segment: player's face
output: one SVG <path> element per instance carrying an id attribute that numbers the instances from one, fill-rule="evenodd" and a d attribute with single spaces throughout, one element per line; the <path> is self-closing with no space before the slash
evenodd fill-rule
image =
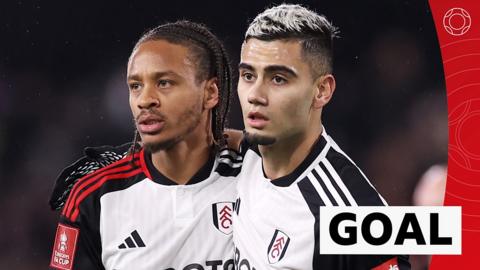
<path id="1" fill-rule="evenodd" d="M 292 41 L 263 41 L 252 38 L 242 45 L 241 60 L 239 67 L 239 74 L 238 93 L 242 109 L 245 128 L 248 136 L 256 143 L 267 145 L 279 140 L 288 139 L 289 137 L 305 133 L 309 126 L 312 110 L 312 102 L 314 95 L 314 79 L 312 78 L 309 65 L 302 59 L 300 43 Z"/>
<path id="2" fill-rule="evenodd" d="M 153 152 L 170 147 L 178 142 L 194 131 L 198 126 L 202 117 L 203 107 L 202 99 L 205 82 L 198 83 L 195 79 L 195 65 L 190 61 L 189 50 L 185 46 L 173 44 L 163 40 L 143 42 L 132 54 L 128 65 L 127 76 L 127 83 L 129 87 L 129 100 L 136 126 L 145 147 Z"/>

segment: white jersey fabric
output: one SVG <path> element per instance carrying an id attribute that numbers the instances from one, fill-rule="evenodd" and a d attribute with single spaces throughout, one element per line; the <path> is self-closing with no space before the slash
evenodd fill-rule
<path id="1" fill-rule="evenodd" d="M 291 174 L 272 181 L 266 177 L 263 170 L 262 159 L 257 148 L 242 142 L 243 153 L 245 153 L 242 170 L 238 177 L 238 197 L 235 204 L 234 223 L 235 262 L 236 269 L 246 270 L 275 269 L 371 269 L 389 260 L 398 267 L 393 269 L 409 269 L 407 258 L 384 255 L 379 256 L 319 255 L 318 233 L 319 207 L 325 206 L 387 205 L 383 199 L 356 165 L 342 151 L 324 130 L 306 158 Z"/>
<path id="2" fill-rule="evenodd" d="M 236 196 L 236 176 L 240 171 L 242 158 L 234 152 L 225 150 L 216 157 L 212 156 L 208 161 L 186 185 L 177 185 L 154 168 L 150 155 L 143 150 L 131 159 L 131 155 L 81 179 L 76 183 L 62 212 L 50 266 L 55 269 L 114 269 L 118 270 L 135 269 L 233 269 L 232 217 L 234 200 Z"/>

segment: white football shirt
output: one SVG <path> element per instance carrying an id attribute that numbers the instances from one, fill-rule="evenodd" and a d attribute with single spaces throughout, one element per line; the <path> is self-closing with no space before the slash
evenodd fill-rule
<path id="1" fill-rule="evenodd" d="M 131 157 L 127 157 L 81 179 L 76 183 L 62 212 L 50 266 L 55 269 L 182 269 L 233 269 L 232 217 L 234 200 L 236 196 L 236 177 L 241 167 L 242 157 L 235 152 L 225 150 L 215 157 L 211 157 L 208 161 L 186 185 L 177 185 L 154 168 L 149 154 L 143 150 L 134 156 L 133 165 L 130 161 Z"/>
<path id="2" fill-rule="evenodd" d="M 272 181 L 264 175 L 262 159 L 257 148 L 243 143 L 242 148 L 245 153 L 242 170 L 238 177 L 238 197 L 235 204 L 234 223 L 235 263 L 236 269 L 246 270 L 275 269 L 371 269 L 388 261 L 403 266 L 398 269 L 409 269 L 407 258 L 386 255 L 372 256 L 336 255 L 319 255 L 319 206 L 328 206 L 387 205 L 383 199 L 360 170 L 324 131 L 304 161 L 290 174 Z"/>

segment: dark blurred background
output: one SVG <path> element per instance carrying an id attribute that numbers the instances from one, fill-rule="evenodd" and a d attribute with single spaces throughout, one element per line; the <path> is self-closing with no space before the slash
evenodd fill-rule
<path id="1" fill-rule="evenodd" d="M 144 31 L 158 24 L 179 19 L 187 19 L 207 24 L 225 43 L 232 56 L 233 67 L 237 65 L 242 38 L 249 21 L 273 2 L 255 1 L 157 1 L 153 2 L 129 1 L 19 1 L 3 1 L 0 5 L 0 198 L 0 269 L 45 269 L 49 262 L 58 213 L 50 211 L 47 203 L 55 178 L 62 168 L 79 158 L 85 146 L 115 145 L 130 141 L 134 133 L 128 103 L 128 92 L 125 81 L 126 63 L 134 43 Z M 391 205 L 410 205 L 415 187 L 423 173 L 433 164 L 446 164 L 448 140 L 446 95 L 441 58 L 432 17 L 426 1 L 383 1 L 363 0 L 359 1 L 311 1 L 302 3 L 328 17 L 341 30 L 341 38 L 335 42 L 335 74 L 337 81 L 337 90 L 323 117 L 327 131 L 364 171 Z M 243 128 L 237 96 L 230 118 L 230 127 Z"/>

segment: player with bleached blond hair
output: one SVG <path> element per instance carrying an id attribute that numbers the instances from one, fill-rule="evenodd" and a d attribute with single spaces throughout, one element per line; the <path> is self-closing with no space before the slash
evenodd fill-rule
<path id="1" fill-rule="evenodd" d="M 380 255 L 320 255 L 319 244 L 319 206 L 381 206 L 387 204 L 359 168 L 337 145 L 327 133 L 322 123 L 322 112 L 332 97 L 336 86 L 335 79 L 332 74 L 333 42 L 338 30 L 325 17 L 299 5 L 282 4 L 268 9 L 258 15 L 248 27 L 242 48 L 239 69 L 238 93 L 242 109 L 245 126 L 245 138 L 241 147 L 244 154 L 243 168 L 238 177 L 238 197 L 236 201 L 234 220 L 235 265 L 238 269 L 398 269 L 402 270 L 411 268 L 406 256 Z"/>

